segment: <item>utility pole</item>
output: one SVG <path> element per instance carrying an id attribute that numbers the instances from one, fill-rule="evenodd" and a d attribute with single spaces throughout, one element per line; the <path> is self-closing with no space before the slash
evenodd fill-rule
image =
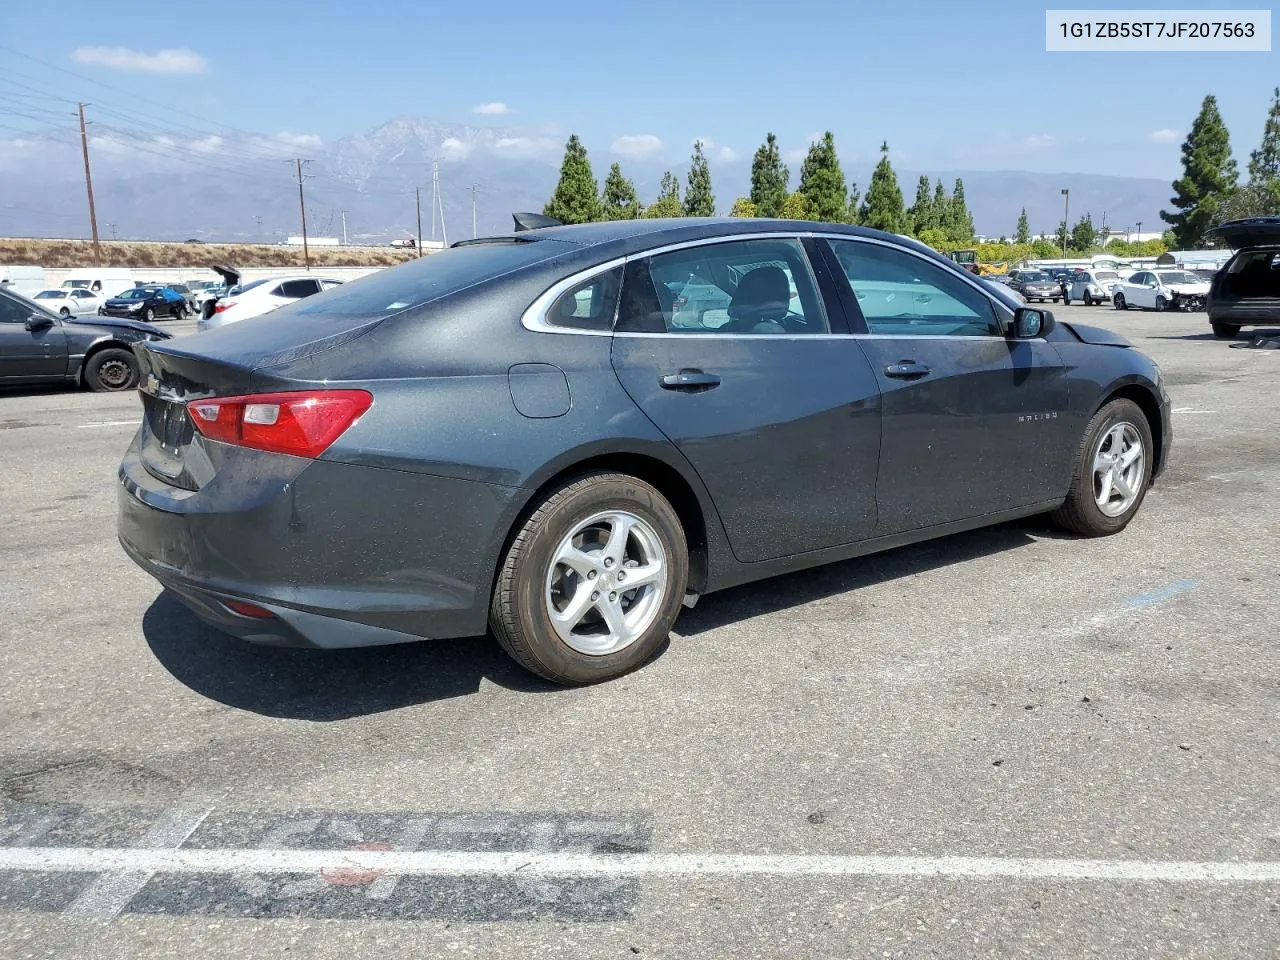
<path id="1" fill-rule="evenodd" d="M 421 188 L 415 186 L 415 196 L 417 219 L 417 253 L 418 257 L 422 257 L 422 223 L 420 198 Z"/>
<path id="2" fill-rule="evenodd" d="M 1142 240 L 1141 233 L 1142 221 L 1136 221 L 1137 231 L 1136 243 L 1141 244 Z"/>
<path id="3" fill-rule="evenodd" d="M 347 231 L 347 226 L 346 215 L 347 211 L 341 210 L 343 246 L 348 246 Z"/>
<path id="4" fill-rule="evenodd" d="M 295 158 L 299 194 L 304 254 L 304 259 L 307 271 L 310 271 L 310 264 L 306 220 L 306 212 L 303 185 L 304 179 L 302 171 L 303 159 Z"/>
<path id="5" fill-rule="evenodd" d="M 118 239 L 117 224 L 113 223 L 108 223 L 107 225 L 111 232 L 113 241 Z"/>
<path id="6" fill-rule="evenodd" d="M 478 184 L 472 183 L 471 188 L 473 231 L 473 240 L 477 237 L 477 199 Z"/>
<path id="7" fill-rule="evenodd" d="M 261 242 L 262 236 L 262 218 L 259 214 L 254 216 L 256 227 L 256 232 L 255 239 Z"/>
<path id="8" fill-rule="evenodd" d="M 1064 197 L 1063 241 L 1062 246 L 1064 260 L 1067 256 L 1067 241 L 1069 233 L 1069 189 L 1064 188 L 1060 191 Z"/>
<path id="9" fill-rule="evenodd" d="M 434 242 L 436 238 L 436 211 L 437 207 L 439 186 L 438 179 L 438 159 L 433 158 L 432 171 L 431 223 L 431 238 Z"/>
<path id="10" fill-rule="evenodd" d="M 78 104 L 78 111 L 80 127 L 89 212 L 94 250 L 94 265 L 101 265 L 101 256 L 94 198 L 90 168 L 89 152 L 84 111 L 85 104 L 82 102 Z"/>

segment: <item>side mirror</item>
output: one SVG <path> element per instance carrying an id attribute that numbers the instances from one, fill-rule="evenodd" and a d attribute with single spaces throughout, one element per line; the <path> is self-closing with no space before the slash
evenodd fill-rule
<path id="1" fill-rule="evenodd" d="M 1023 307 L 1016 310 L 1011 325 L 1009 335 L 1011 339 L 1022 340 L 1046 337 L 1057 325 L 1053 314 L 1046 310 Z"/>
<path id="2" fill-rule="evenodd" d="M 34 331 L 52 326 L 54 322 L 53 318 L 40 314 L 32 314 L 25 322 L 24 327 L 29 331 Z"/>

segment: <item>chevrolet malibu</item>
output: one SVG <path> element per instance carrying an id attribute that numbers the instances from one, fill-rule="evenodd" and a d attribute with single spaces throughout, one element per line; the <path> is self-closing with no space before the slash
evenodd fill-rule
<path id="1" fill-rule="evenodd" d="M 614 678 L 646 662 L 666 639 L 684 602 L 736 584 L 1042 512 L 1081 536 L 1116 534 L 1132 520 L 1171 449 L 1169 402 L 1158 367 L 1119 336 L 1030 308 L 912 240 L 855 227 L 792 221 L 681 219 L 541 227 L 464 243 L 249 320 L 184 339 L 138 345 L 145 416 L 119 470 L 119 536 L 126 553 L 206 621 L 247 641 L 333 648 L 491 633 L 519 663 L 553 681 L 575 685 Z"/>

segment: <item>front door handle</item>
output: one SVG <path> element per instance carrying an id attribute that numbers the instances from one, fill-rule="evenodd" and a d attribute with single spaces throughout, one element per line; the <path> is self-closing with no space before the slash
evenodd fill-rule
<path id="1" fill-rule="evenodd" d="M 929 367 L 917 361 L 911 360 L 903 360 L 897 363 L 886 366 L 884 371 L 886 376 L 892 378 L 908 380 L 918 379 L 928 375 L 931 371 Z"/>
<path id="2" fill-rule="evenodd" d="M 664 375 L 660 379 L 660 385 L 665 389 L 689 391 L 699 391 L 712 389 L 721 383 L 721 378 L 717 375 L 697 369 L 683 369 L 677 373 Z"/>

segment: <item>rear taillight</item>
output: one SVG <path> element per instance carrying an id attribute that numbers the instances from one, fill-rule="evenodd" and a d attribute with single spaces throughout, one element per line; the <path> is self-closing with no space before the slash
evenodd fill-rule
<path id="1" fill-rule="evenodd" d="M 214 313 L 220 313 L 236 305 L 236 301 L 217 301 L 214 305 Z"/>
<path id="2" fill-rule="evenodd" d="M 309 458 L 317 457 L 358 420 L 372 405 L 373 396 L 365 390 L 319 390 L 315 391 L 271 393 L 190 401 L 186 407 L 196 429 L 209 439 L 270 452 Z"/>
<path id="3" fill-rule="evenodd" d="M 233 612 L 241 616 L 259 619 L 267 619 L 274 618 L 274 613 L 260 606 L 243 601 L 231 599 L 222 600 L 223 605 Z"/>

